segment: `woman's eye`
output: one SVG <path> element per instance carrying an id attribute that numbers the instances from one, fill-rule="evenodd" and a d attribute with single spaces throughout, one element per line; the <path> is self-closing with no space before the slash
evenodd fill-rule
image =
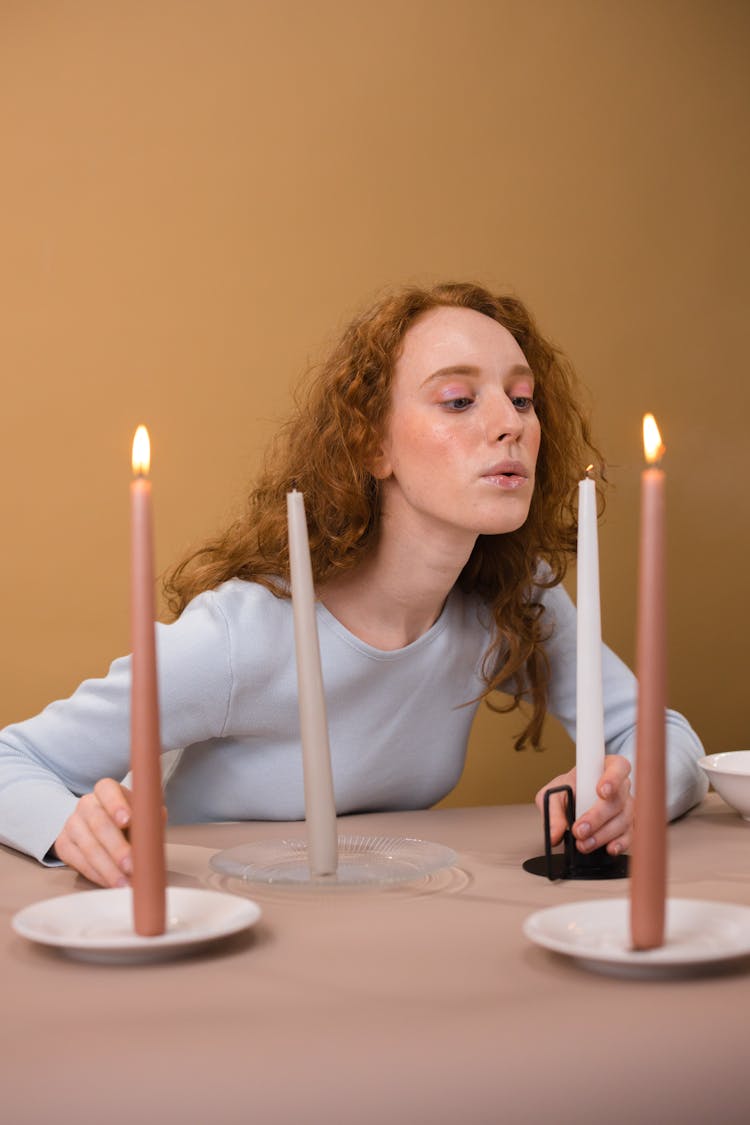
<path id="1" fill-rule="evenodd" d="M 472 405 L 473 399 L 469 397 L 464 396 L 444 401 L 443 405 L 453 412 L 460 412 L 465 410 Z"/>
<path id="2" fill-rule="evenodd" d="M 528 396 L 512 396 L 511 401 L 516 409 L 521 412 L 529 412 L 533 407 L 533 399 Z"/>

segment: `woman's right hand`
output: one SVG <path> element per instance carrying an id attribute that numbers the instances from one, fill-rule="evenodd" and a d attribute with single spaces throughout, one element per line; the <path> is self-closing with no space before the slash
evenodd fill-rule
<path id="1" fill-rule="evenodd" d="M 131 819 L 131 792 L 112 778 L 106 778 L 97 782 L 92 792 L 81 797 L 54 844 L 55 853 L 60 860 L 78 871 L 91 881 L 106 887 L 126 887 L 132 872 L 131 846 L 125 834 Z"/>

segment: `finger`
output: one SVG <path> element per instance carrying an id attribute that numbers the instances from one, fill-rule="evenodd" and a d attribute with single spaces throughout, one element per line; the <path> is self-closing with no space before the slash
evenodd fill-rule
<path id="1" fill-rule="evenodd" d="M 589 830 L 589 825 L 585 822 L 574 826 L 574 833 L 582 851 L 590 851 L 597 847 L 608 845 L 619 840 L 621 846 L 619 850 L 623 850 L 630 845 L 634 810 L 634 803 L 632 798 L 628 797 L 622 808 L 614 810 L 604 821 L 600 822 L 595 830 Z"/>
<path id="2" fill-rule="evenodd" d="M 582 839 L 592 834 L 600 831 L 603 825 L 627 808 L 632 799 L 630 795 L 630 780 L 626 777 L 610 799 L 606 800 L 599 799 L 587 810 L 580 815 L 573 826 L 573 833 L 578 839 Z"/>
<path id="3" fill-rule="evenodd" d="M 605 759 L 604 768 L 596 788 L 598 796 L 606 800 L 612 797 L 624 783 L 631 771 L 631 765 L 629 761 L 620 755 L 607 755 Z"/>
<path id="4" fill-rule="evenodd" d="M 607 832 L 609 839 L 605 839 L 604 835 L 600 833 L 600 838 L 601 846 L 605 846 L 608 853 L 612 855 L 619 855 L 627 851 L 630 847 L 632 843 L 632 814 L 629 812 L 624 815 L 624 820 L 621 825 L 622 830 L 617 832 L 615 824 L 612 825 L 611 833 Z"/>
<path id="5" fill-rule="evenodd" d="M 119 788 L 123 796 L 128 808 L 129 818 L 128 825 L 132 814 L 132 790 L 124 785 L 119 785 Z M 166 805 L 162 804 L 161 808 L 162 822 L 166 825 L 168 821 L 168 810 Z"/>
<path id="6" fill-rule="evenodd" d="M 567 796 L 563 794 L 555 794 L 550 798 L 549 805 L 550 837 L 552 844 L 558 844 L 562 839 L 565 832 L 568 828 L 567 801 Z"/>
<path id="7" fill-rule="evenodd" d="M 626 831 L 608 843 L 606 846 L 608 852 L 613 855 L 618 855 L 628 851 L 632 845 L 632 819 Z"/>
<path id="8" fill-rule="evenodd" d="M 116 885 L 116 879 L 123 875 L 130 875 L 132 871 L 131 849 L 121 830 L 115 825 L 94 792 L 82 796 L 74 813 L 66 824 L 67 836 L 86 856 L 108 885 Z"/>
<path id="9" fill-rule="evenodd" d="M 567 808 L 567 796 L 563 794 L 553 794 L 549 800 L 550 839 L 553 845 L 559 843 L 568 827 Z M 535 802 L 540 811 L 544 816 L 544 800 L 547 790 L 563 783 L 568 784 L 569 780 L 566 775 L 555 779 L 538 791 L 535 797 Z"/>
<path id="10" fill-rule="evenodd" d="M 594 833 L 587 835 L 583 838 L 578 837 L 577 846 L 583 852 L 589 852 L 596 848 L 610 844 L 617 840 L 627 839 L 628 844 L 632 816 L 630 808 L 626 807 L 623 811 L 606 822 Z"/>
<path id="11" fill-rule="evenodd" d="M 131 847 L 122 830 L 114 823 L 106 809 L 98 802 L 88 805 L 86 815 L 86 826 L 96 843 L 117 867 L 120 874 L 130 875 L 132 871 Z"/>
<path id="12" fill-rule="evenodd" d="M 101 885 L 101 881 L 98 875 L 77 847 L 67 837 L 65 833 L 61 833 L 55 844 L 55 851 L 58 858 L 67 865 L 92 882 Z"/>
<path id="13" fill-rule="evenodd" d="M 129 791 L 112 778 L 104 778 L 97 782 L 93 791 L 99 803 L 106 811 L 110 818 L 118 827 L 123 828 L 130 824 L 131 814 Z"/>
<path id="14" fill-rule="evenodd" d="M 69 822 L 66 828 L 56 842 L 56 851 L 60 859 L 75 869 L 92 882 L 105 887 L 115 887 L 127 885 L 127 881 L 101 847 L 96 842 L 84 824 L 79 821 L 75 823 Z"/>

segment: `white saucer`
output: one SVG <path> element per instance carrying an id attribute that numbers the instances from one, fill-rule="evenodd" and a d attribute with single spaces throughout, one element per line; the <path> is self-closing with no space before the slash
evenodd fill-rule
<path id="1" fill-rule="evenodd" d="M 576 902 L 543 910 L 529 916 L 522 925 L 525 935 L 535 943 L 571 957 L 590 970 L 621 976 L 650 977 L 685 976 L 718 964 L 750 955 L 750 907 L 731 903 L 668 898 L 666 906 L 665 944 L 655 949 L 635 952 L 630 946 L 630 901 L 626 898 Z"/>
<path id="2" fill-rule="evenodd" d="M 35 903 L 18 912 L 11 920 L 17 933 L 31 941 L 58 948 L 70 957 L 97 962 L 122 963 L 167 959 L 193 952 L 204 945 L 254 925 L 260 917 L 260 907 L 252 900 L 210 890 L 181 887 L 167 887 L 167 929 L 164 934 L 152 937 L 141 937 L 133 932 L 132 891 L 130 887 L 121 889 L 101 889 L 60 896 Z"/>
<path id="3" fill-rule="evenodd" d="M 216 853 L 209 862 L 214 871 L 252 883 L 279 886 L 289 886 L 315 891 L 364 889 L 413 881 L 454 864 L 457 858 L 456 853 L 446 846 L 415 838 L 392 837 L 340 836 L 338 840 L 338 869 L 334 875 L 311 876 L 305 839 L 263 840 L 235 847 Z"/>

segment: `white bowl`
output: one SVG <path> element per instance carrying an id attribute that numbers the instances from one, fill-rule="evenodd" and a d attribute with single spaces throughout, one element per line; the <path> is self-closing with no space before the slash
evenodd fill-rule
<path id="1" fill-rule="evenodd" d="M 713 754 L 700 759 L 698 763 L 705 773 L 713 787 L 727 804 L 739 812 L 744 819 L 750 820 L 750 751 L 733 751 Z"/>

